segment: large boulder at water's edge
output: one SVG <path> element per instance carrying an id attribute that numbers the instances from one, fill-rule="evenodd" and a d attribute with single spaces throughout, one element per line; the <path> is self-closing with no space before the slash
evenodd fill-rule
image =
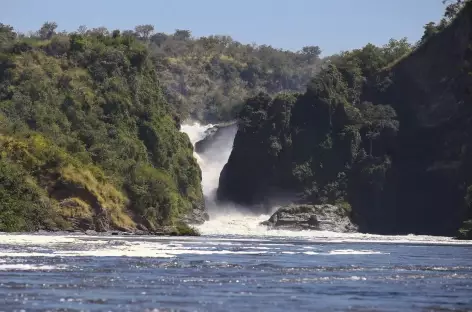
<path id="1" fill-rule="evenodd" d="M 314 230 L 340 232 L 357 232 L 357 226 L 352 223 L 346 210 L 337 206 L 325 204 L 326 205 L 291 205 L 280 208 L 272 215 L 268 221 L 262 222 L 262 225 L 266 225 L 270 227 L 287 229 L 292 230 Z"/>

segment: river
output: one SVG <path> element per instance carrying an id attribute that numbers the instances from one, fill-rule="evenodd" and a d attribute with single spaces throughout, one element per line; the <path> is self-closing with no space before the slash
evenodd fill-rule
<path id="1" fill-rule="evenodd" d="M 310 233 L 291 233 L 290 237 L 277 232 L 263 234 L 250 231 L 258 225 L 240 226 L 243 222 L 239 219 L 233 222 L 232 229 L 214 228 L 215 234 L 210 234 L 211 227 L 207 226 L 205 236 L 193 238 L 63 235 L 0 235 L 0 311 L 305 311 L 472 311 L 472 243 L 455 241 L 447 238 L 411 236 L 390 237 L 358 234 Z M 239 227 L 243 234 L 219 234 L 234 231 Z"/>

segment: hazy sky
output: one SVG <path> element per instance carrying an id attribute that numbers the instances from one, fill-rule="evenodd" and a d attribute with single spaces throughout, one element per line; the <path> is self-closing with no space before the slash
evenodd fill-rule
<path id="1" fill-rule="evenodd" d="M 362 46 L 369 42 L 380 45 L 386 43 L 391 38 L 407 37 L 412 41 L 418 40 L 423 32 L 423 25 L 430 21 L 437 21 L 441 18 L 444 8 L 441 0 L 274 0 L 82 0 L 78 1 L 58 0 L 1 0 L 0 22 L 12 25 L 16 30 L 24 32 L 38 29 L 44 21 L 56 21 L 60 30 L 75 30 L 81 25 L 85 25 L 89 28 L 104 26 L 110 29 L 131 29 L 140 24 L 151 24 L 155 26 L 156 31 L 169 33 L 178 28 L 191 30 L 194 36 L 204 36 L 212 34 L 230 35 L 234 39 L 244 43 L 268 44 L 278 48 L 298 50 L 307 45 L 319 45 L 325 55 Z"/>

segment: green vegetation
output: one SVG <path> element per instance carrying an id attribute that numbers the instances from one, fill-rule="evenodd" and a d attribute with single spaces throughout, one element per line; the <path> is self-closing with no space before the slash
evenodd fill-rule
<path id="1" fill-rule="evenodd" d="M 245 99 L 260 92 L 275 94 L 286 90 L 295 91 L 303 91 L 308 81 L 316 74 L 322 61 L 320 57 L 321 49 L 316 46 L 308 46 L 297 52 L 286 51 L 264 45 L 260 46 L 254 44 L 250 45 L 234 41 L 230 36 L 213 36 L 197 38 L 192 38 L 190 31 L 178 30 L 173 34 L 156 33 L 149 36 L 140 36 L 138 30 L 137 37 L 142 39 L 147 38 L 151 52 L 151 57 L 156 61 L 159 79 L 169 102 L 174 105 L 183 118 L 189 116 L 197 120 L 212 122 L 230 120 L 235 118 Z"/>
<path id="2" fill-rule="evenodd" d="M 239 128 L 230 160 L 223 171 L 217 197 L 245 204 L 267 204 L 280 193 L 286 193 L 301 202 L 335 204 L 343 208 L 365 231 L 383 233 L 417 233 L 453 235 L 470 239 L 472 216 L 471 192 L 472 178 L 471 106 L 472 60 L 470 18 L 472 10 L 470 0 L 448 0 L 444 18 L 438 24 L 428 23 L 421 41 L 412 46 L 406 39 L 392 39 L 384 46 L 368 45 L 321 59 L 319 46 L 308 46 L 295 53 L 271 47 L 242 44 L 227 36 L 193 38 L 189 30 L 177 30 L 172 34 L 159 33 L 150 25 L 139 25 L 133 30 L 88 29 L 82 26 L 74 33 L 57 32 L 57 23 L 47 22 L 37 32 L 27 36 L 16 33 L 9 25 L 0 24 L 0 231 L 31 231 L 41 229 L 147 230 L 197 236 L 197 231 L 182 222 L 194 211 L 203 211 L 204 202 L 200 183 L 201 175 L 187 136 L 179 131 L 180 121 L 189 117 L 205 122 L 226 121 L 238 117 Z M 444 208 L 457 207 L 452 213 Z"/>
<path id="3" fill-rule="evenodd" d="M 442 3 L 447 5 L 444 14 L 443 18 L 441 19 L 439 23 L 430 22 L 424 26 L 424 33 L 419 43 L 423 43 L 449 26 L 451 22 L 452 22 L 465 6 L 469 0 L 443 0 Z"/>
<path id="4" fill-rule="evenodd" d="M 132 35 L 94 31 L 86 33 L 55 34 L 56 23 L 46 23 L 35 37 L 18 36 L 11 27 L 0 24 L 0 181 L 0 231 L 21 231 L 43 229 L 89 228 L 99 230 L 119 229 L 132 230 L 138 225 L 152 230 L 178 222 L 180 217 L 203 204 L 200 170 L 192 154 L 192 148 L 187 136 L 179 131 L 178 116 L 167 103 L 158 85 L 158 75 L 149 49 Z"/>
<path id="5" fill-rule="evenodd" d="M 247 100 L 239 115 L 239 129 L 229 161 L 223 170 L 218 191 L 218 199 L 257 207 L 277 204 L 279 194 L 283 194 L 281 201 L 292 198 L 294 202 L 314 204 L 326 203 L 344 206 L 362 231 L 389 234 L 415 234 L 456 235 L 460 229 L 460 237 L 470 237 L 472 216 L 470 197 L 463 186 L 472 184 L 472 149 L 471 134 L 472 116 L 470 90 L 472 53 L 470 48 L 472 37 L 471 19 L 472 4 L 469 0 L 448 2 L 443 26 L 436 35 L 426 36 L 416 47 L 403 40 L 392 40 L 381 48 L 370 44 L 362 48 L 332 56 L 322 67 L 319 73 L 309 84 L 305 93 L 282 93 L 275 96 L 261 93 Z"/>
<path id="6" fill-rule="evenodd" d="M 267 94 L 262 93 L 247 100 L 239 116 L 239 130 L 231 159 L 235 162 L 239 160 L 245 169 L 233 167 L 231 162 L 224 168 L 223 177 L 227 174 L 235 175 L 229 180 L 224 179 L 219 189 L 219 198 L 232 200 L 246 204 L 254 204 L 276 194 L 266 194 L 270 189 L 279 187 L 292 189 L 303 200 L 312 203 L 329 203 L 346 202 L 348 182 L 346 177 L 354 165 L 361 164 L 366 186 L 381 184 L 379 174 L 384 166 L 388 166 L 388 158 L 385 154 L 385 143 L 396 135 L 399 127 L 394 108 L 388 105 L 375 105 L 361 100 L 362 88 L 369 83 L 368 77 L 379 71 L 395 59 L 410 51 L 411 47 L 405 40 L 393 41 L 383 47 L 377 47 L 370 44 L 363 48 L 334 57 L 308 85 L 306 94 L 282 93 L 272 98 Z"/>
<path id="7" fill-rule="evenodd" d="M 182 222 L 180 222 L 176 224 L 176 231 L 177 235 L 192 236 L 199 236 L 200 234 L 198 230 Z"/>
<path id="8" fill-rule="evenodd" d="M 43 50 L 62 49 L 53 53 L 67 52 L 68 49 L 81 53 L 87 58 L 91 45 L 102 40 L 101 49 L 108 50 L 113 41 L 133 46 L 135 55 L 129 57 L 138 63 L 141 58 L 152 61 L 159 84 L 167 100 L 173 107 L 182 120 L 189 118 L 207 122 L 233 120 L 245 99 L 260 92 L 272 94 L 286 90 L 303 91 L 306 87 L 306 83 L 317 73 L 322 62 L 320 58 L 321 50 L 318 46 L 307 46 L 296 52 L 277 49 L 267 45 L 243 44 L 234 40 L 230 37 L 218 35 L 198 38 L 193 38 L 189 30 L 177 30 L 172 34 L 155 32 L 153 25 L 138 25 L 134 30 L 110 31 L 103 27 L 91 29 L 81 26 L 76 33 L 69 35 L 56 32 L 57 24 L 47 21 L 40 30 L 31 37 L 21 36 L 23 41 L 35 47 L 44 46 Z M 110 54 L 104 62 L 117 61 L 123 56 Z M 120 81 L 115 81 L 114 87 L 120 88 Z M 104 72 L 94 71 L 93 75 L 103 75 Z M 125 71 L 122 75 L 130 74 Z M 85 62 L 80 66 L 87 66 Z M 141 45 L 138 49 L 138 41 Z"/>

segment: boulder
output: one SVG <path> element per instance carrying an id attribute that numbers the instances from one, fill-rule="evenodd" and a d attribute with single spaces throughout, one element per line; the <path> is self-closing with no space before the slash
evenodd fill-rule
<path id="1" fill-rule="evenodd" d="M 269 220 L 261 223 L 261 224 L 273 228 L 295 230 L 315 230 L 324 231 L 343 232 L 345 233 L 357 231 L 357 226 L 352 223 L 349 217 L 349 213 L 341 207 L 325 204 L 323 205 L 292 205 L 281 207 L 271 216 Z"/>
<path id="2" fill-rule="evenodd" d="M 200 225 L 204 223 L 210 219 L 204 203 L 203 201 L 197 205 L 194 205 L 193 209 L 189 212 L 180 218 L 180 221 L 186 224 L 193 225 Z"/>

